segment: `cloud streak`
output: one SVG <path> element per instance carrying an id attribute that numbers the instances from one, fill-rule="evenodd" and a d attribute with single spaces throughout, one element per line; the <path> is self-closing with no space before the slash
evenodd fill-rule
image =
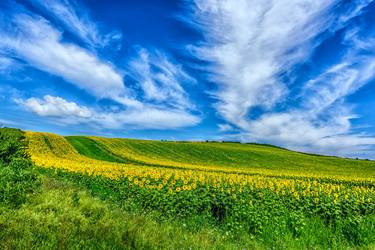
<path id="1" fill-rule="evenodd" d="M 20 99 L 14 100 L 24 108 L 42 117 L 49 117 L 57 120 L 64 124 L 85 124 L 91 127 L 96 127 L 110 129 L 122 129 L 129 126 L 136 129 L 174 129 L 176 128 L 195 125 L 200 122 L 200 118 L 180 110 L 175 110 L 149 107 L 145 107 L 142 109 L 131 109 L 114 111 L 98 110 L 79 105 L 74 102 L 66 100 L 60 97 L 47 95 L 42 99 L 33 97 L 25 100 Z"/>
<path id="2" fill-rule="evenodd" d="M 30 1 L 33 5 L 42 10 L 52 17 L 64 26 L 64 28 L 74 34 L 78 37 L 83 41 L 93 47 L 105 47 L 117 42 L 122 39 L 122 33 L 114 31 L 107 33 L 103 33 L 101 29 L 92 19 L 87 11 L 83 7 L 79 6 L 76 2 L 72 1 L 64 0 L 34 0 Z"/>
<path id="3" fill-rule="evenodd" d="M 339 1 L 304 1 L 296 0 L 263 2 L 242 0 L 214 0 L 204 1 L 196 0 L 191 8 L 194 19 L 193 27 L 201 31 L 205 38 L 205 42 L 192 48 L 193 54 L 212 63 L 208 70 L 213 77 L 209 79 L 217 85 L 218 89 L 210 93 L 217 101 L 215 107 L 222 119 L 241 130 L 237 137 L 247 141 L 252 140 L 276 144 L 306 151 L 346 155 L 352 154 L 354 150 L 365 150 L 375 143 L 374 138 L 360 134 L 353 134 L 350 120 L 355 117 L 349 107 L 345 105 L 345 97 L 353 93 L 370 80 L 373 76 L 373 55 L 366 58 L 360 57 L 356 46 L 342 61 L 323 72 L 314 79 L 303 83 L 285 82 L 281 76 L 291 74 L 295 68 L 310 59 L 311 54 L 327 35 L 332 34 L 336 29 L 344 27 L 350 19 L 360 14 L 371 1 L 361 1 L 340 12 L 334 11 L 342 6 Z M 294 98 L 290 91 L 291 84 L 303 85 L 300 97 L 301 102 L 288 107 L 287 101 Z M 260 114 L 251 119 L 254 109 L 262 110 Z M 276 112 L 277 106 L 283 106 L 285 111 Z"/>
<path id="4" fill-rule="evenodd" d="M 116 71 L 112 65 L 103 62 L 90 52 L 76 45 L 62 42 L 62 33 L 51 26 L 49 22 L 41 17 L 19 14 L 14 17 L 13 22 L 17 32 L 7 31 L 1 32 L 3 38 L 0 42 L 0 46 L 9 51 L 22 60 L 43 71 L 63 77 L 65 80 L 90 93 L 99 99 L 104 98 L 118 99 L 119 100 L 127 95 L 127 91 L 124 85 L 121 74 Z"/>
<path id="5" fill-rule="evenodd" d="M 138 81 L 143 93 L 143 97 L 145 100 L 157 103 L 167 103 L 171 106 L 178 109 L 191 109 L 195 107 L 190 101 L 187 94 L 181 85 L 181 83 L 189 84 L 196 81 L 188 75 L 181 67 L 181 66 L 174 62 L 170 62 L 166 56 L 159 52 L 151 53 L 144 49 L 139 49 L 137 57 L 130 61 L 128 69 L 129 75 Z"/>

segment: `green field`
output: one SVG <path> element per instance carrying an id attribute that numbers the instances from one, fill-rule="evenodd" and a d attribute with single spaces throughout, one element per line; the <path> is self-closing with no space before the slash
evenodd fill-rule
<path id="1" fill-rule="evenodd" d="M 300 175 L 305 175 L 312 174 L 322 176 L 340 176 L 370 178 L 375 178 L 375 162 L 366 160 L 345 159 L 336 157 L 309 155 L 271 146 L 251 144 L 208 142 L 170 142 L 124 139 L 117 139 L 94 137 L 71 136 L 66 138 L 76 149 L 79 153 L 95 159 L 118 162 L 131 162 L 140 164 L 168 166 L 197 166 L 214 167 L 218 169 L 227 168 L 231 167 L 235 171 L 239 169 L 253 171 L 266 171 L 271 174 L 290 173 L 294 173 Z"/>
<path id="2" fill-rule="evenodd" d="M 211 142 L 174 142 L 79 136 L 64 137 L 47 133 L 28 132 L 12 129 L 0 129 L 0 249 L 25 249 L 31 246 L 37 249 L 247 249 L 375 249 L 375 162 L 305 154 L 267 145 Z"/>

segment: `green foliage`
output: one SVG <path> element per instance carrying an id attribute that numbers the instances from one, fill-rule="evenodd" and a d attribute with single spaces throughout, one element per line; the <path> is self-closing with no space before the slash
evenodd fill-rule
<path id="1" fill-rule="evenodd" d="M 80 197 L 78 193 L 76 192 L 75 191 L 72 195 L 72 202 L 74 206 L 78 206 L 80 201 Z"/>
<path id="2" fill-rule="evenodd" d="M 353 201 L 347 201 L 339 205 L 334 205 L 332 201 L 317 204 L 312 199 L 306 198 L 294 199 L 291 194 L 280 195 L 266 190 L 245 190 L 242 194 L 225 192 L 205 186 L 200 186 L 194 191 L 181 191 L 177 193 L 170 193 L 164 189 L 157 189 L 147 190 L 136 187 L 126 178 L 118 180 L 111 180 L 98 176 L 96 177 L 59 171 L 43 170 L 46 174 L 67 182 L 72 182 L 90 191 L 92 195 L 99 197 L 103 200 L 110 201 L 120 205 L 130 202 L 137 208 L 148 213 L 157 211 L 165 220 L 183 221 L 195 228 L 199 227 L 197 220 L 206 222 L 205 228 L 208 224 L 215 227 L 224 235 L 234 240 L 243 237 L 260 241 L 266 246 L 272 246 L 274 242 L 283 239 L 290 243 L 280 242 L 280 248 L 285 248 L 285 244 L 292 244 L 299 243 L 297 248 L 318 247 L 339 249 L 345 246 L 368 246 L 375 243 L 375 204 L 370 204 L 371 207 L 366 207 Z M 346 213 L 342 213 L 343 207 L 347 208 Z M 327 234 L 318 233 L 323 231 Z"/>
<path id="3" fill-rule="evenodd" d="M 24 158 L 26 157 L 25 144 L 23 133 L 21 130 L 9 128 L 0 128 L 0 162 L 6 165 L 10 163 L 11 162 L 13 158 Z"/>
<path id="4" fill-rule="evenodd" d="M 0 204 L 2 203 L 5 205 L 17 208 L 26 202 L 28 196 L 35 192 L 40 183 L 37 173 L 31 161 L 28 157 L 25 150 L 26 144 L 22 131 L 16 129 L 2 128 L 0 131 Z"/>
<path id="5" fill-rule="evenodd" d="M 102 201 L 90 195 L 85 190 L 74 187 L 70 181 L 64 182 L 49 178 L 44 178 L 44 184 L 40 193 L 33 197 L 27 205 L 15 211 L 0 209 L 0 249 L 128 249 L 234 249 L 238 249 L 242 244 L 252 248 L 255 243 L 249 238 L 237 243 L 225 236 L 207 224 L 199 228 L 195 227 L 188 228 L 182 221 L 160 220 L 160 214 L 152 213 L 145 214 L 140 211 L 126 211 L 126 207 L 132 207 L 131 202 L 121 207 L 108 200 Z M 75 204 L 71 197 L 80 196 L 79 204 Z"/>

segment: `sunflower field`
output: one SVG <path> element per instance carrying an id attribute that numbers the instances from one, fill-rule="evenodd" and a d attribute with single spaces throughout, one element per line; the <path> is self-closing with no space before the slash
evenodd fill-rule
<path id="1" fill-rule="evenodd" d="M 206 166 L 200 163 L 198 157 L 192 162 L 174 161 L 167 159 L 158 159 L 152 154 L 148 157 L 142 157 L 125 147 L 122 139 L 81 138 L 77 141 L 52 134 L 44 133 L 26 132 L 29 143 L 29 152 L 36 165 L 77 179 L 96 192 L 119 201 L 130 199 L 143 209 L 157 211 L 167 218 L 187 218 L 197 215 L 208 218 L 229 235 L 235 235 L 240 232 L 256 236 L 263 233 L 265 225 L 277 224 L 280 233 L 291 232 L 296 238 L 301 234 L 310 218 L 318 218 L 328 227 L 332 227 L 338 230 L 349 240 L 355 242 L 373 241 L 375 206 L 375 191 L 374 166 L 367 168 L 367 178 L 359 170 L 357 175 L 336 175 L 307 171 L 289 169 L 276 173 L 275 169 L 244 168 L 225 167 L 221 164 L 213 165 L 212 160 Z M 96 156 L 80 152 L 84 146 L 92 146 L 93 143 L 97 148 Z M 370 224 L 370 233 L 362 233 L 363 221 Z M 183 159 L 184 150 L 180 155 Z M 174 151 L 175 158 L 178 152 Z"/>

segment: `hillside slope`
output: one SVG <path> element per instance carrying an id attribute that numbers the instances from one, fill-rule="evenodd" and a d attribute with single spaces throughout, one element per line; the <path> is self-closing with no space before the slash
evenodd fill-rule
<path id="1" fill-rule="evenodd" d="M 169 142 L 126 139 L 116 139 L 97 137 L 70 136 L 66 138 L 75 148 L 78 152 L 88 157 L 103 160 L 118 162 L 131 162 L 135 164 L 151 165 L 175 167 L 188 167 L 193 168 L 201 166 L 212 169 L 222 169 L 234 171 L 251 172 L 251 173 L 258 172 L 270 174 L 282 174 L 316 176 L 339 176 L 351 178 L 375 178 L 375 161 L 347 159 L 335 157 L 310 155 L 270 146 L 251 144 L 227 143 L 203 142 Z"/>
<path id="2" fill-rule="evenodd" d="M 155 214 L 157 220 L 194 232 L 201 230 L 211 230 L 231 245 L 222 249 L 269 249 L 276 246 L 276 249 L 373 249 L 374 243 L 375 207 L 375 191 L 374 162 L 307 155 L 269 146 L 225 143 L 169 142 L 101 138 L 97 137 L 65 137 L 49 133 L 25 132 L 28 143 L 28 153 L 42 175 L 54 179 L 59 183 L 67 182 L 86 191 L 94 197 L 100 198 L 104 206 L 112 204 L 140 218 L 142 214 Z M 79 195 L 71 193 L 71 202 L 77 214 L 81 215 Z M 210 243 L 199 242 L 199 249 L 216 248 Z M 172 242 L 178 244 L 188 233 L 174 236 Z M 150 248 L 157 248 L 161 244 L 153 243 Z M 85 238 L 78 234 L 74 239 Z M 115 218 L 111 213 L 107 218 Z M 180 249 L 188 249 L 192 246 L 184 247 Z"/>

